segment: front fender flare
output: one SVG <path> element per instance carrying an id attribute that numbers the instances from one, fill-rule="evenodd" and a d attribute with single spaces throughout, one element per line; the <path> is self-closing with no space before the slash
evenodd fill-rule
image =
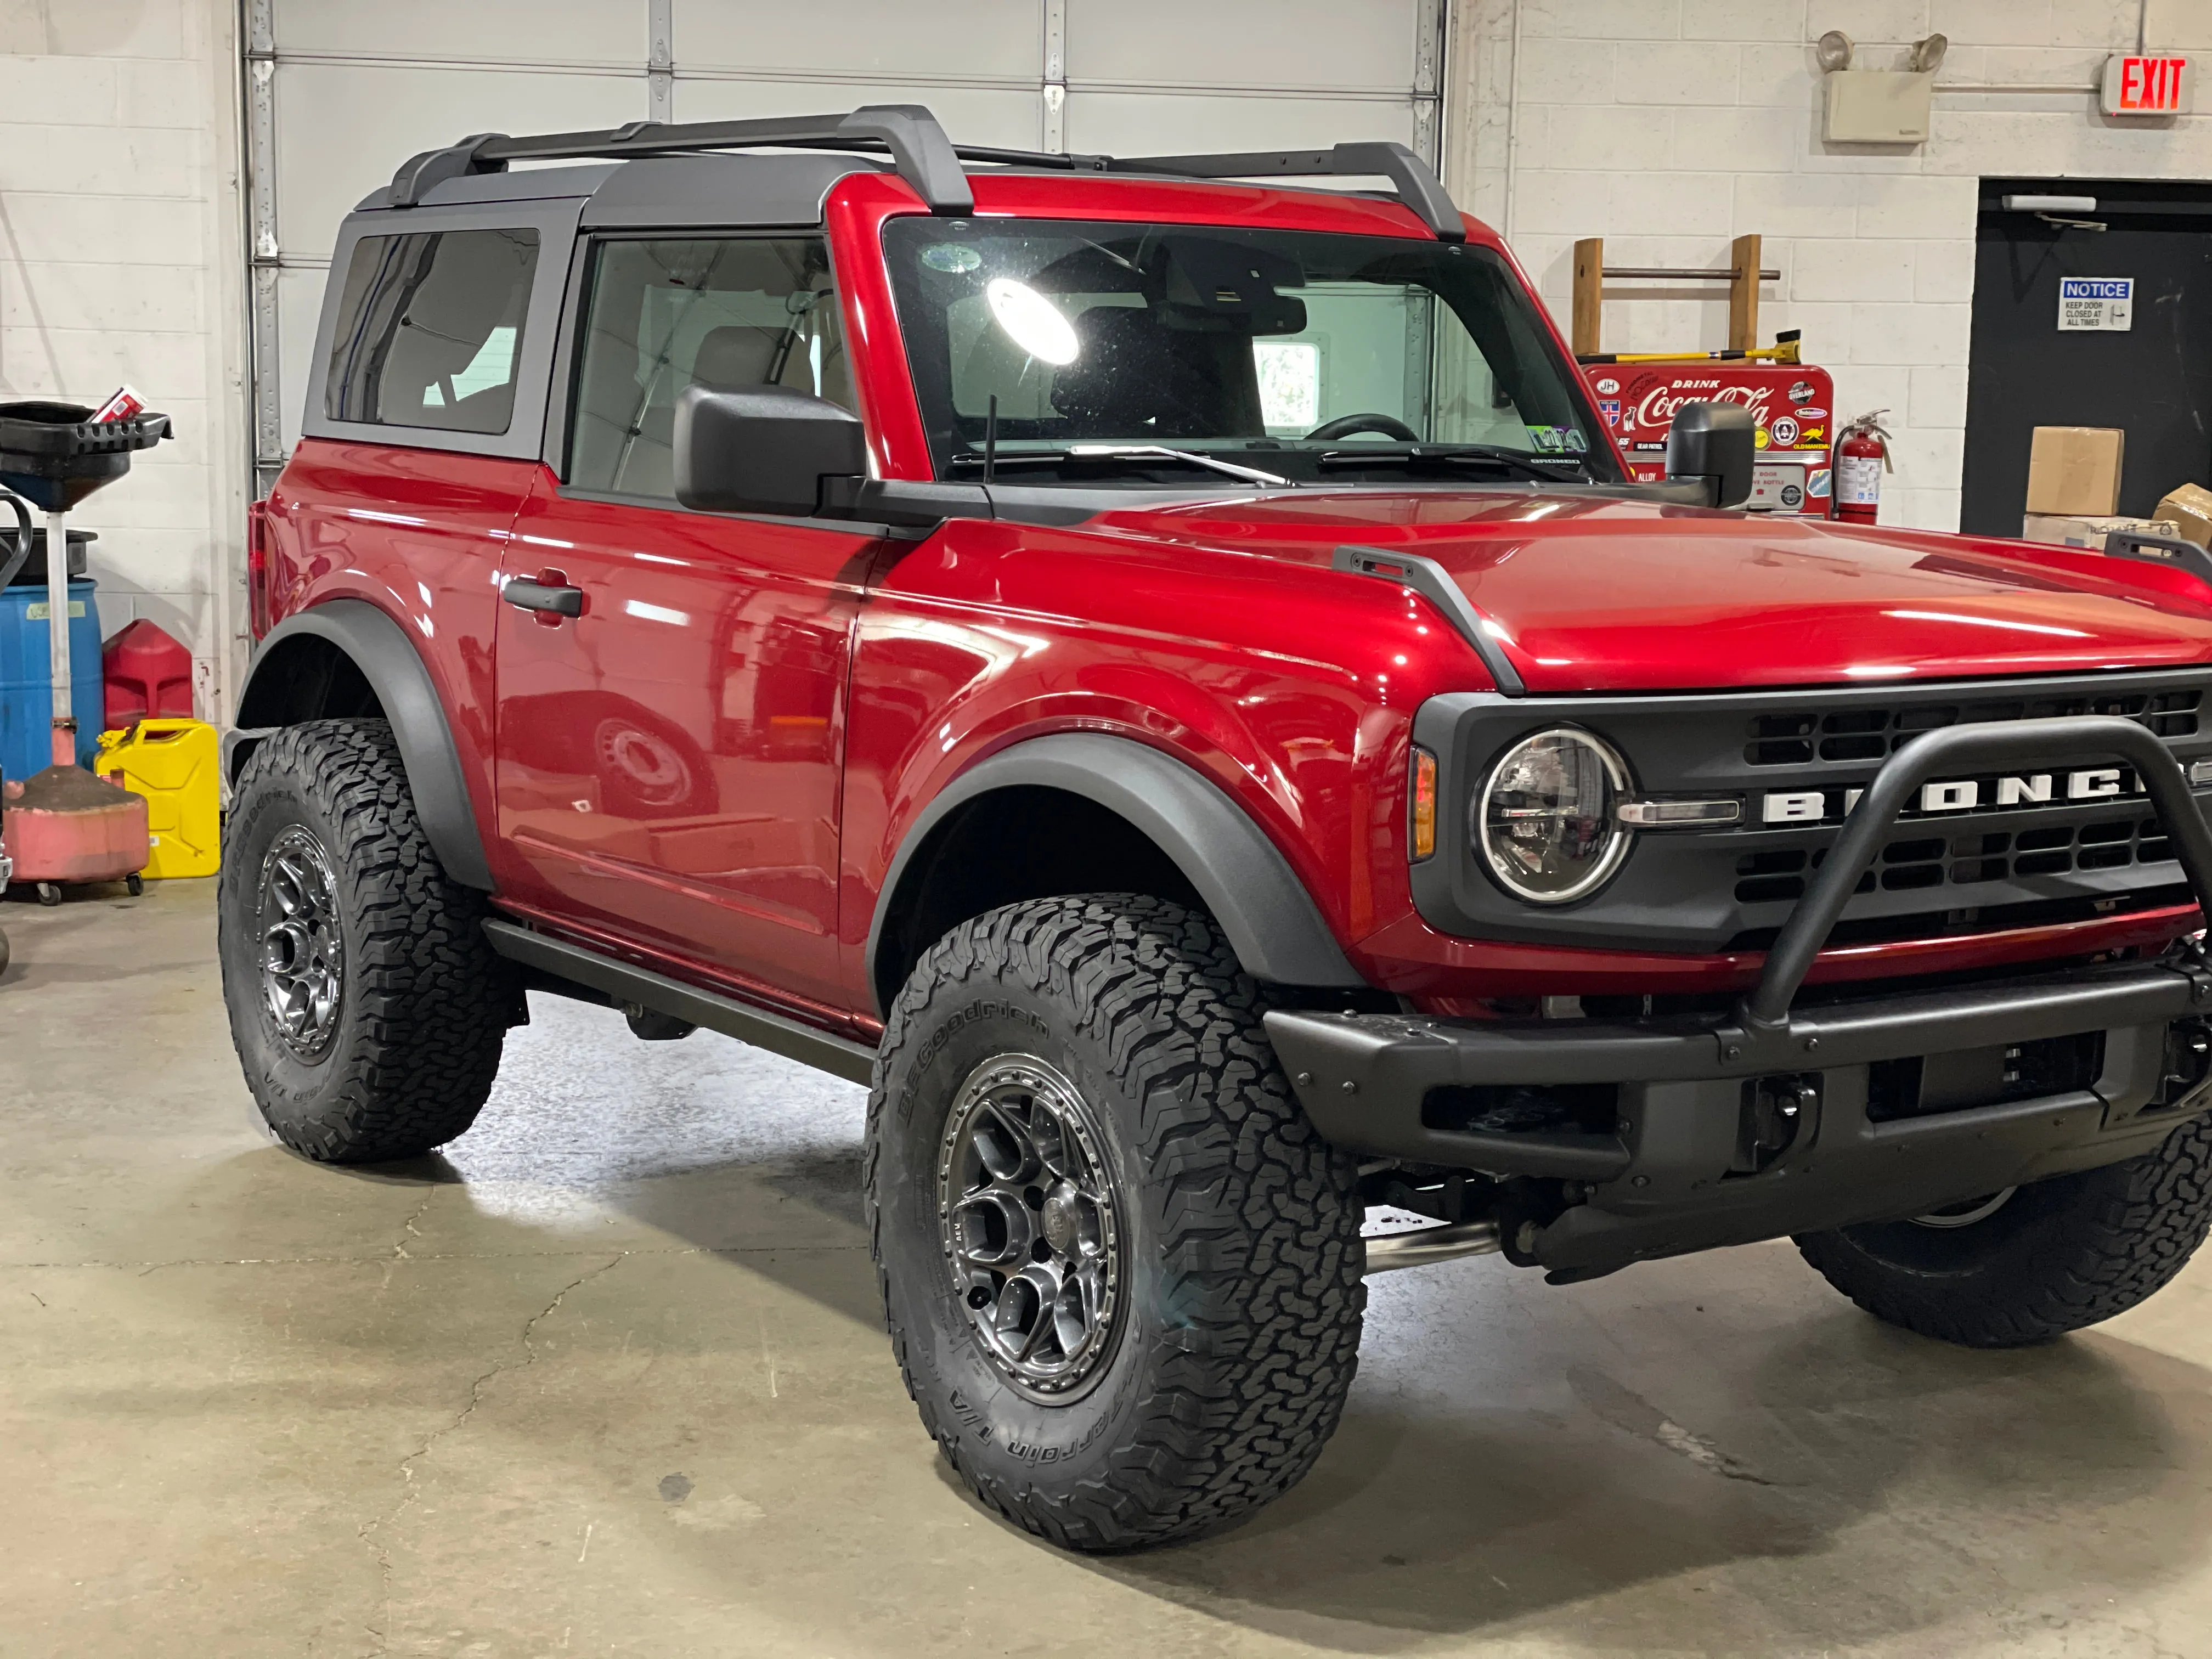
<path id="1" fill-rule="evenodd" d="M 304 635 L 325 639 L 350 659 L 370 686 L 392 728 L 420 823 L 446 873 L 461 884 L 490 892 L 495 888 L 462 764 L 435 684 L 413 642 L 393 619 L 374 604 L 360 599 L 332 599 L 296 614 L 277 625 L 259 644 L 247 673 L 239 702 L 240 730 L 224 747 L 224 777 L 228 783 L 258 737 L 300 718 L 283 709 L 257 707 L 274 695 L 261 675 L 287 641 Z"/>
<path id="2" fill-rule="evenodd" d="M 1164 853 L 1203 900 L 1248 973 L 1262 981 L 1303 986 L 1364 988 L 1368 983 L 1348 960 L 1313 899 L 1279 848 L 1232 798 L 1189 765 L 1135 740 L 1100 733 L 1075 732 L 1031 738 L 1001 750 L 959 775 L 918 816 L 900 844 L 878 895 L 866 948 L 869 983 L 875 984 L 878 953 L 887 921 L 910 862 L 940 823 L 963 805 L 999 789 L 1018 786 L 1049 787 L 1086 799 L 1127 820 Z"/>

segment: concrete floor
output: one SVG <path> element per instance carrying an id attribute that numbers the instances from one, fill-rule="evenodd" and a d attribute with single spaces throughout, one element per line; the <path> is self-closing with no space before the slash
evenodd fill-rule
<path id="1" fill-rule="evenodd" d="M 1832 1294 L 1782 1244 L 1663 1264 L 1564 1291 L 1491 1258 L 1390 1275 L 1375 1282 L 1364 1367 L 1344 1428 L 1306 1485 L 1233 1535 L 1136 1558 L 1089 1561 L 1057 1553 L 981 1514 L 935 1460 L 883 1342 L 856 1201 L 861 1092 L 711 1036 L 647 1046 L 609 1013 L 539 998 L 478 1127 L 438 1158 L 367 1173 L 308 1165 L 261 1135 L 231 1054 L 212 957 L 212 884 L 168 883 L 142 898 L 0 907 L 15 953 L 0 994 L 0 1655 L 1277 1655 L 2212 1656 L 2212 1255 L 2137 1314 L 2047 1350 L 2005 1355 L 1956 1352 L 1880 1327 Z"/>

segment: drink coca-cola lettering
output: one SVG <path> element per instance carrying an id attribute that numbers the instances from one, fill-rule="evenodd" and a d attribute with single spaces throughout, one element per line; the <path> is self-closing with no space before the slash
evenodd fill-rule
<path id="1" fill-rule="evenodd" d="M 1612 383 L 1601 395 L 1620 412 L 1613 428 L 1633 476 L 1646 481 L 1665 477 L 1665 441 L 1675 416 L 1689 403 L 1708 401 L 1739 404 L 1751 412 L 1758 435 L 1759 454 L 1753 507 L 1788 515 L 1827 515 L 1831 496 L 1829 410 L 1832 408 L 1833 382 L 1826 371 L 1811 365 L 1698 362 L 1669 365 L 1593 365 L 1586 373 Z"/>

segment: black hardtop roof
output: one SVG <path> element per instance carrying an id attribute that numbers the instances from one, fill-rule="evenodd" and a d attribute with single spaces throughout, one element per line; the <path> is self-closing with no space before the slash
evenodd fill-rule
<path id="1" fill-rule="evenodd" d="M 1465 240 L 1460 213 L 1426 164 L 1403 145 L 1390 142 L 1340 143 L 1329 149 L 1124 158 L 954 144 L 927 107 L 873 105 L 845 114 L 692 124 L 634 123 L 615 129 L 518 137 L 483 133 L 410 158 L 386 187 L 361 201 L 357 211 L 586 198 L 585 226 L 820 222 L 822 198 L 837 180 L 856 171 L 896 172 L 935 213 L 958 216 L 974 211 L 966 161 L 1020 170 L 1206 179 L 1382 176 L 1440 240 Z M 513 162 L 596 161 L 596 165 L 510 168 Z M 717 152 L 762 149 L 786 153 L 735 156 Z"/>

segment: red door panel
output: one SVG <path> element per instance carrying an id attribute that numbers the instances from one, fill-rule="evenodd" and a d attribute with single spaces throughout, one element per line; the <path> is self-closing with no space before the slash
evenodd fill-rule
<path id="1" fill-rule="evenodd" d="M 843 1004 L 836 950 L 839 773 L 848 635 L 876 541 L 863 533 L 562 495 L 545 476 L 516 522 L 507 571 L 582 590 L 583 614 L 572 619 L 501 605 L 498 635 L 497 788 L 500 833 L 525 871 L 524 902 L 811 1000 Z"/>

